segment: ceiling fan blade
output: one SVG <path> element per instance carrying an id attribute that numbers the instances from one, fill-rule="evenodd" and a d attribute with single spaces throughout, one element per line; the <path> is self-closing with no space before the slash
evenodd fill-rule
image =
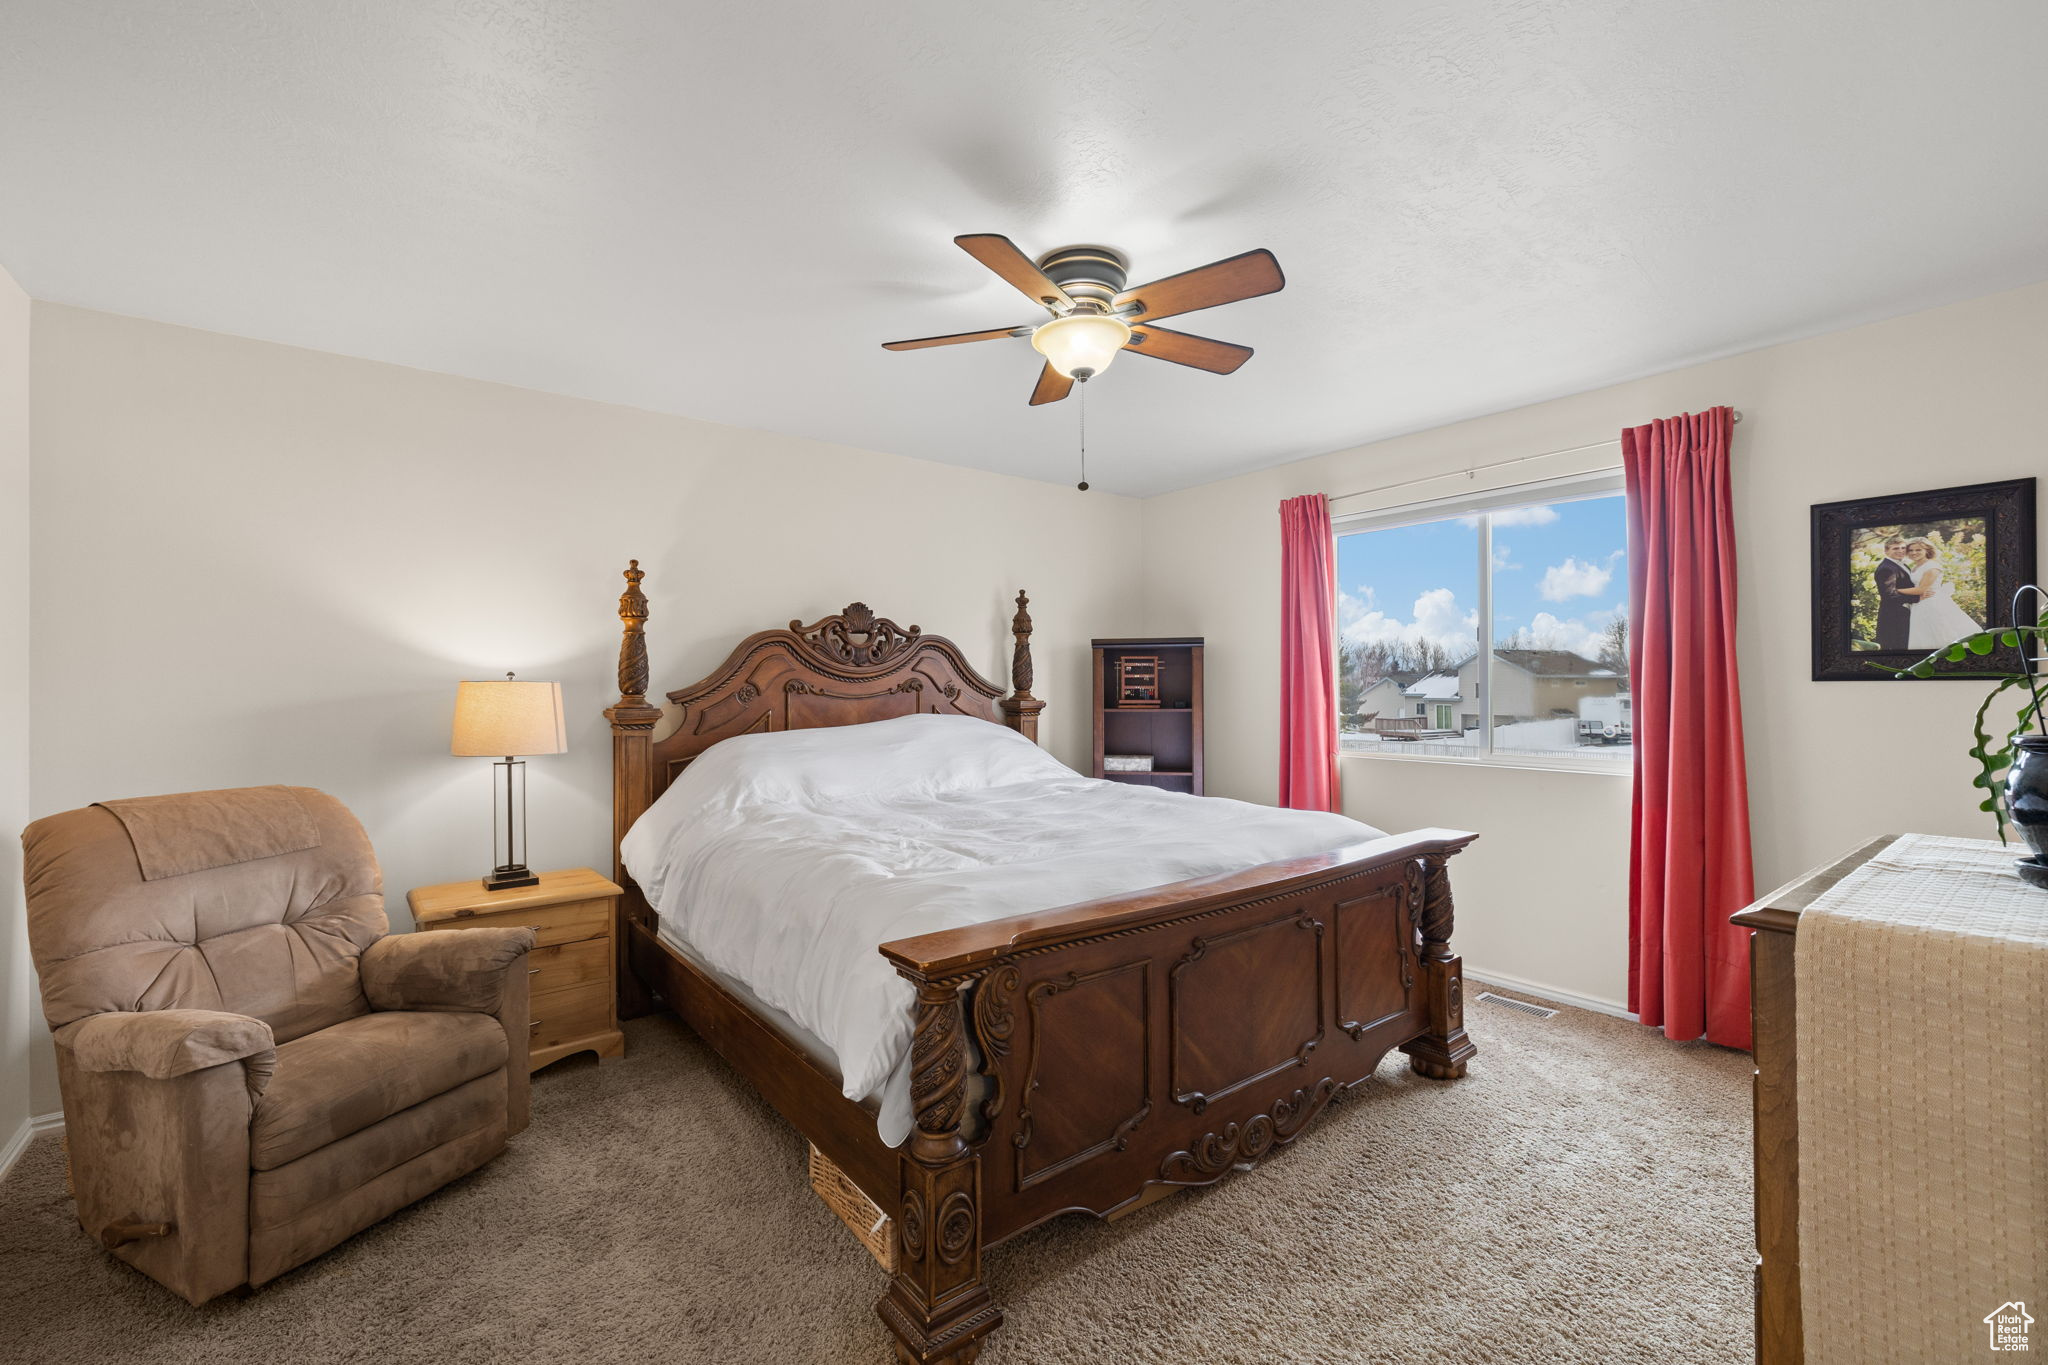
<path id="1" fill-rule="evenodd" d="M 1017 328 L 999 328 L 968 333 L 944 335 L 883 343 L 883 348 L 898 351 L 956 344 L 1009 337 L 1016 332 Z"/>
<path id="2" fill-rule="evenodd" d="M 1112 307 L 1120 309 L 1135 304 L 1141 308 L 1136 317 L 1148 320 L 1173 316 L 1278 291 L 1285 286 L 1285 278 L 1270 250 L 1258 249 L 1127 290 L 1115 296 Z"/>
<path id="3" fill-rule="evenodd" d="M 1072 379 L 1061 374 L 1048 363 L 1043 368 L 1036 386 L 1033 391 L 1029 405 L 1035 406 L 1060 401 L 1067 397 L 1071 391 L 1074 383 Z"/>
<path id="4" fill-rule="evenodd" d="M 1068 309 L 1073 307 L 1073 301 L 1060 286 L 1044 275 L 1037 265 L 1007 238 L 998 234 L 970 234 L 956 237 L 955 243 L 981 263 L 1034 301 L 1050 309 Z"/>
<path id="5" fill-rule="evenodd" d="M 1133 330 L 1132 337 L 1124 349 L 1134 354 L 1144 355 L 1220 374 L 1231 374 L 1255 353 L 1252 348 L 1140 323 Z"/>

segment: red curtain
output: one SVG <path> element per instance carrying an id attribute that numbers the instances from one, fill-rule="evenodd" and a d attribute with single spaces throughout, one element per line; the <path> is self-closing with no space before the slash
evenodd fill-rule
<path id="1" fill-rule="evenodd" d="M 1698 1038 L 1739 1049 L 1751 1046 L 1747 932 L 1728 921 L 1754 897 L 1736 642 L 1736 567 L 1730 489 L 1731 408 L 1719 407 L 1622 431 L 1626 482 L 1631 624 L 1630 646 L 1635 778 L 1631 852 L 1629 1005 L 1643 1020 L 1677 1041 Z"/>
<path id="2" fill-rule="evenodd" d="M 1337 807 L 1336 751 L 1338 746 L 1335 626 L 1336 586 L 1333 535 L 1325 496 L 1311 493 L 1280 504 L 1282 528 L 1281 630 L 1282 634 L 1281 741 L 1278 803 L 1286 808 L 1330 811 Z"/>

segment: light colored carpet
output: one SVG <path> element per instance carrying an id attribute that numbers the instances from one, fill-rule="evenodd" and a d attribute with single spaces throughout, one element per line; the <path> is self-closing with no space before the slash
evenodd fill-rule
<path id="1" fill-rule="evenodd" d="M 1444 1084 L 1413 1077 L 1399 1055 L 1285 1153 L 1208 1191 L 1181 1194 L 1114 1225 L 1069 1216 L 990 1254 L 991 1289 L 1009 1315 L 983 1355 L 984 1365 L 1298 1361 L 1608 1363 L 1746 1362 L 1751 1358 L 1747 1057 L 1700 1044 L 1679 1046 L 1627 1022 L 1569 1010 L 1547 1022 L 1475 1001 L 1467 1025 L 1482 1050 L 1466 1081 Z M 45 1365 L 367 1362 L 839 1362 L 884 1365 L 891 1353 L 874 1309 L 883 1276 L 807 1188 L 802 1141 L 681 1025 L 665 1015 L 629 1024 L 629 1057 L 616 1063 L 571 1059 L 536 1077 L 533 1125 L 501 1159 L 258 1292 L 195 1310 L 97 1249 L 72 1219 L 55 1139 L 40 1139 L 0 1187 L 0 1357 Z"/>

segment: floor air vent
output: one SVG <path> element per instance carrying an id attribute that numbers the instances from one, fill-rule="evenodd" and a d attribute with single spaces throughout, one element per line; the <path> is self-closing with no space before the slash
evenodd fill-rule
<path id="1" fill-rule="evenodd" d="M 1549 1008 L 1483 991 L 1475 997 L 1481 1001 L 1501 1006 L 1545 1019 L 1553 1017 L 1559 1012 L 1555 1009 Z"/>

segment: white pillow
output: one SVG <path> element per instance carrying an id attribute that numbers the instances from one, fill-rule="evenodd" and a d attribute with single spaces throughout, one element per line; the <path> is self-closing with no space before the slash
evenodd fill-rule
<path id="1" fill-rule="evenodd" d="M 661 874 L 672 836 L 704 812 L 770 805 L 810 805 L 881 796 L 920 795 L 1075 777 L 1071 770 L 1009 727 L 962 715 L 918 714 L 849 726 L 743 734 L 717 742 L 691 762 L 621 841 L 621 859 L 652 903 L 658 903 Z"/>

